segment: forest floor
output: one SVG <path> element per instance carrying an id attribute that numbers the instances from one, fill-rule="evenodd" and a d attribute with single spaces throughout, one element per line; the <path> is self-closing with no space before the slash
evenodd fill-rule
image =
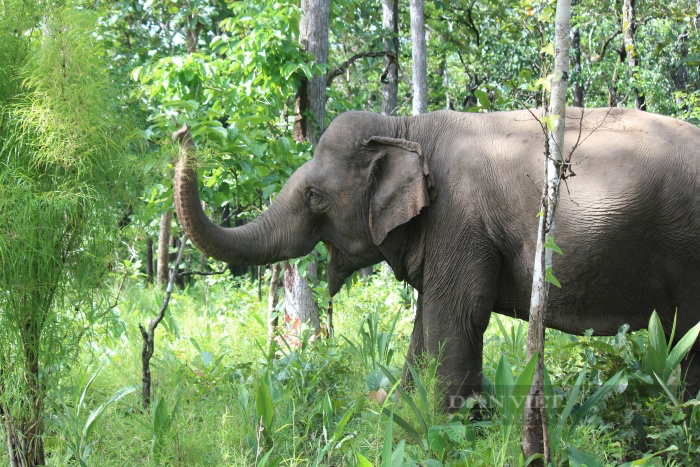
<path id="1" fill-rule="evenodd" d="M 79 359 L 53 397 L 55 415 L 49 419 L 46 443 L 51 465 L 80 464 L 101 466 L 148 465 L 388 465 L 522 465 L 519 416 L 490 401 L 503 385 L 502 376 L 510 370 L 516 377 L 524 372 L 527 323 L 493 315 L 485 337 L 484 370 L 486 403 L 476 418 L 467 408 L 454 415 L 443 413 L 435 360 L 428 359 L 417 371 L 417 384 L 408 392 L 398 385 L 413 324 L 412 292 L 381 269 L 366 283 L 358 280 L 334 297 L 334 337 L 309 341 L 307 332 L 296 344 L 291 336 L 271 349 L 266 338 L 266 287 L 259 301 L 257 283 L 227 276 L 203 278 L 185 290 L 175 292 L 165 318 L 156 333 L 151 411 L 141 409 L 141 339 L 138 323 L 148 323 L 160 307 L 162 294 L 136 278 L 125 285 L 117 308 L 93 332 Z M 661 451 L 648 465 L 685 465 L 697 458 L 700 448 L 697 405 L 674 402 L 666 394 L 647 395 L 639 369 L 647 332 L 629 334 L 624 327 L 616 337 L 576 337 L 548 329 L 546 363 L 550 380 L 552 455 L 554 465 L 616 465 Z M 108 406 L 90 430 L 83 430 L 92 413 L 125 387 L 132 391 Z"/>

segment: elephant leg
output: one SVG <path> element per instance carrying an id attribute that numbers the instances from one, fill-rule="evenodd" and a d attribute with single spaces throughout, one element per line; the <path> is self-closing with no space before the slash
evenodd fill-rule
<path id="1" fill-rule="evenodd" d="M 402 379 L 404 386 L 409 387 L 412 385 L 413 379 L 411 374 L 408 368 L 408 364 L 416 367 L 417 359 L 426 351 L 425 347 L 422 312 L 423 306 L 423 296 L 419 292 L 416 305 L 416 314 L 414 322 L 414 326 L 406 358 L 406 362 L 403 368 L 402 375 Z"/>
<path id="2" fill-rule="evenodd" d="M 438 369 L 438 377 L 444 385 L 445 392 L 445 410 L 450 411 L 458 411 L 469 396 L 481 394 L 482 386 L 482 369 L 483 335 L 488 324 L 493 301 L 489 295 L 458 297 L 444 301 L 444 297 L 439 297 L 434 294 L 427 294 L 424 298 L 423 321 L 425 345 L 428 352 L 440 358 Z M 470 305 L 463 309 L 455 309 L 455 303 L 465 303 L 464 298 Z"/>
<path id="3" fill-rule="evenodd" d="M 681 362 L 681 373 L 685 378 L 685 390 L 684 399 L 688 400 L 697 397 L 700 390 L 700 351 L 691 349 L 687 356 Z"/>

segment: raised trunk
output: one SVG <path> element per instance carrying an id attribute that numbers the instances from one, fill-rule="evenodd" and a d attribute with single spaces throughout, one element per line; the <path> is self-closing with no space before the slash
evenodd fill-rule
<path id="1" fill-rule="evenodd" d="M 300 168 L 290 179 L 269 209 L 252 222 L 243 226 L 234 228 L 223 228 L 210 221 L 202 209 L 198 191 L 195 150 L 194 144 L 187 125 L 173 134 L 173 139 L 179 143 L 180 155 L 176 168 L 174 188 L 174 199 L 179 222 L 183 230 L 194 245 L 207 255 L 217 260 L 240 265 L 252 265 L 272 263 L 291 258 L 304 256 L 310 252 L 319 240 L 318 236 L 312 232 L 309 221 L 303 214 L 303 209 L 295 209 L 289 199 L 293 196 L 295 179 L 303 176 L 307 166 Z"/>

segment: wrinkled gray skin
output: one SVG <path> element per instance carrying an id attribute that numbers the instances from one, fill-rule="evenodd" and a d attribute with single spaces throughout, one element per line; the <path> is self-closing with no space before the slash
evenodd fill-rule
<path id="1" fill-rule="evenodd" d="M 444 346 L 439 371 L 453 403 L 481 388 L 483 334 L 492 311 L 523 319 L 528 317 L 543 165 L 543 134 L 538 123 L 528 111 L 476 114 L 441 111 L 414 117 L 390 117 L 364 112 L 345 112 L 332 122 L 318 144 L 314 158 L 295 172 L 267 211 L 249 225 L 233 229 L 220 228 L 204 217 L 197 194 L 196 174 L 189 167 L 193 150 L 177 164 L 175 200 L 179 219 L 190 239 L 205 253 L 219 260 L 241 264 L 263 264 L 308 254 L 319 240 L 325 242 L 331 254 L 328 282 L 331 294 L 336 294 L 351 272 L 386 259 L 399 280 L 404 280 L 423 293 L 423 313 L 416 318 L 408 359 L 425 350 L 435 355 Z M 596 334 L 611 335 L 625 322 L 635 329 L 646 326 L 652 310 L 656 309 L 668 333 L 677 308 L 679 337 L 700 319 L 700 129 L 671 118 L 625 109 L 586 109 L 582 125 L 580 108 L 568 111 L 565 155 L 580 137 L 581 142 L 574 154 L 574 174 L 562 189 L 555 238 L 565 255 L 555 255 L 553 269 L 562 289 L 551 287 L 546 326 L 576 334 L 593 327 Z M 697 392 L 700 370 L 691 364 L 690 383 Z M 188 144 L 187 133 L 178 135 Z"/>

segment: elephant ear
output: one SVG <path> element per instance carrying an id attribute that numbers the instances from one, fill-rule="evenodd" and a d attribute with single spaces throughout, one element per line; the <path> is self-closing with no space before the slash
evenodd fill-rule
<path id="1" fill-rule="evenodd" d="M 418 215 L 422 208 L 429 205 L 430 200 L 434 199 L 434 181 L 427 162 L 423 156 L 421 146 L 416 142 L 400 139 L 374 136 L 364 142 L 372 154 L 371 185 L 369 216 L 369 224 L 374 243 L 378 245 L 382 243 L 390 231 Z"/>

